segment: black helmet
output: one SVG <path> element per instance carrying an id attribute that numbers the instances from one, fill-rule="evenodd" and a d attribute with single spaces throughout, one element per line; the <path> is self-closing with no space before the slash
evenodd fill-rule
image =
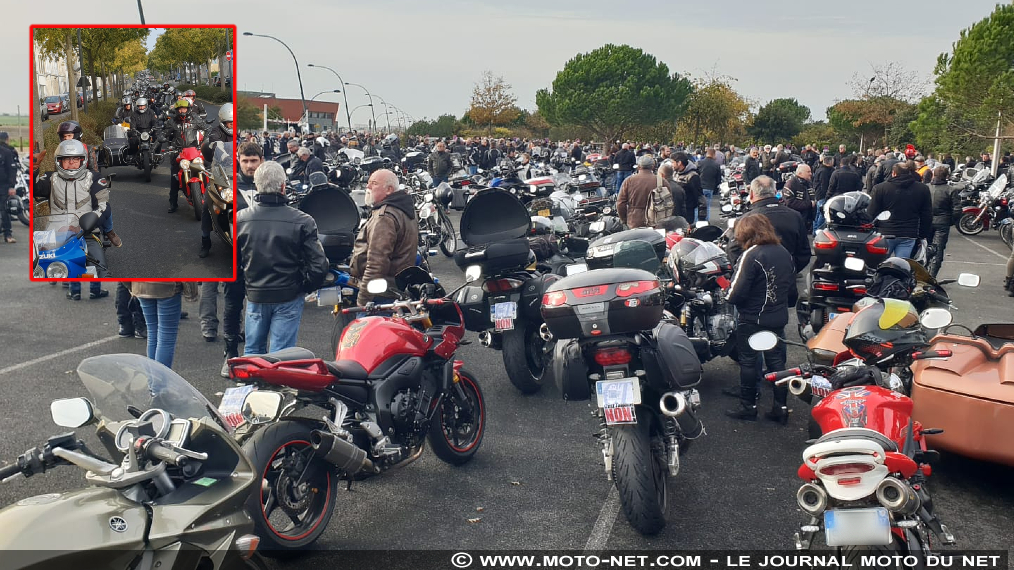
<path id="1" fill-rule="evenodd" d="M 865 192 L 853 191 L 830 198 L 825 204 L 825 217 L 829 225 L 835 226 L 858 227 L 872 222 L 871 218 L 867 213 L 867 207 L 870 202 L 870 197 Z"/>
<path id="2" fill-rule="evenodd" d="M 887 259 L 879 265 L 876 271 L 877 275 L 892 276 L 901 279 L 912 278 L 912 269 L 910 263 L 906 259 L 899 257 L 892 257 Z"/>
<path id="3" fill-rule="evenodd" d="M 58 137 L 62 140 L 64 135 L 68 134 L 72 134 L 74 139 L 81 140 L 83 130 L 77 121 L 65 121 L 60 124 L 57 131 Z"/>
<path id="4" fill-rule="evenodd" d="M 919 316 L 912 304 L 907 301 L 895 299 L 878 299 L 867 304 L 856 313 L 846 330 L 843 342 L 852 352 L 866 361 L 880 361 L 896 354 L 906 352 L 915 346 L 925 344 L 926 339 L 919 320 Z"/>
<path id="5" fill-rule="evenodd" d="M 907 300 L 915 288 L 916 282 L 910 263 L 905 259 L 898 257 L 891 257 L 884 261 L 877 269 L 873 284 L 867 289 L 867 294 L 874 297 Z"/>
<path id="6" fill-rule="evenodd" d="M 441 183 L 434 191 L 434 200 L 446 206 L 450 204 L 453 198 L 453 193 L 451 187 L 445 183 Z"/>

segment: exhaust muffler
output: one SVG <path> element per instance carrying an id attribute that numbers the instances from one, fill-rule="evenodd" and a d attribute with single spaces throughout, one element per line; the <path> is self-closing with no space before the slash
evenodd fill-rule
<path id="1" fill-rule="evenodd" d="M 353 444 L 326 431 L 314 430 L 311 434 L 310 439 L 316 455 L 335 466 L 339 470 L 353 475 L 364 469 L 374 471 L 374 464 L 367 456 L 366 452 Z"/>
<path id="2" fill-rule="evenodd" d="M 876 490 L 876 496 L 878 500 L 884 507 L 893 512 L 906 515 L 911 515 L 918 511 L 922 506 L 922 502 L 919 496 L 911 486 L 893 477 L 887 477 L 880 482 Z"/>
<path id="3" fill-rule="evenodd" d="M 492 344 L 492 335 L 487 331 L 483 331 L 479 333 L 478 337 L 480 345 L 489 348 Z"/>
<path id="4" fill-rule="evenodd" d="M 828 497 L 826 491 L 822 488 L 811 483 L 806 483 L 800 487 L 797 493 L 797 502 L 802 509 L 808 513 L 815 516 L 823 512 L 827 508 Z"/>
<path id="5" fill-rule="evenodd" d="M 682 436 L 688 439 L 695 439 L 704 433 L 704 429 L 703 425 L 697 417 L 693 410 L 693 407 L 688 404 L 686 396 L 681 392 L 666 392 L 660 399 L 660 409 L 662 414 L 668 417 L 674 418 L 679 426 Z"/>
<path id="6" fill-rule="evenodd" d="M 549 329 L 548 325 L 546 323 L 542 323 L 540 327 L 539 333 L 542 340 L 548 343 L 553 341 L 553 336 Z"/>
<path id="7" fill-rule="evenodd" d="M 671 417 L 676 417 L 682 414 L 686 408 L 686 400 L 682 393 L 678 392 L 668 392 L 663 394 L 660 400 L 660 407 L 662 414 Z"/>
<path id="8" fill-rule="evenodd" d="M 788 380 L 788 391 L 795 396 L 801 396 L 807 392 L 810 384 L 800 377 L 795 376 Z"/>

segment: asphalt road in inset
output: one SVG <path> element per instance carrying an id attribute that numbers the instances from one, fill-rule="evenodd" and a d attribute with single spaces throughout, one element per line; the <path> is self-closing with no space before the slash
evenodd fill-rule
<path id="1" fill-rule="evenodd" d="M 213 232 L 211 237 L 213 245 L 209 256 L 201 260 L 198 255 L 201 243 L 201 231 L 199 218 L 195 218 L 195 207 L 188 203 L 182 191 L 178 198 L 178 211 L 168 215 L 171 155 L 166 155 L 159 167 L 153 170 L 151 182 L 144 182 L 144 171 L 134 166 L 103 168 L 102 175 L 114 174 L 109 201 L 111 206 L 115 230 L 122 240 L 122 247 L 105 249 L 111 278 L 233 278 L 233 257 L 231 247 Z M 205 104 L 209 129 L 217 123 L 218 106 Z"/>
<path id="2" fill-rule="evenodd" d="M 615 492 L 603 473 L 600 448 L 592 436 L 598 429 L 587 402 L 564 402 L 556 385 L 548 385 L 538 394 L 523 397 L 507 380 L 500 353 L 480 346 L 472 332 L 458 354 L 482 385 L 488 414 L 486 438 L 473 461 L 461 468 L 447 465 L 428 452 L 412 465 L 339 491 L 335 515 L 317 547 L 321 549 L 453 549 L 754 549 L 793 548 L 792 535 L 806 519 L 796 504 L 797 472 L 807 437 L 807 405 L 790 397 L 792 412 L 787 427 L 767 421 L 743 422 L 727 419 L 723 412 L 737 403 L 719 394 L 722 388 L 737 384 L 738 367 L 727 358 L 707 362 L 700 388 L 703 406 L 700 415 L 708 431 L 682 456 L 680 474 L 669 482 L 668 526 L 656 537 L 646 538 L 633 531 L 618 508 Z M 27 448 L 66 430 L 52 425 L 47 407 L 52 399 L 87 394 L 73 370 L 87 356 L 121 352 L 144 354 L 144 340 L 118 339 L 112 300 L 69 302 L 60 287 L 27 280 L 28 253 L 23 230 L 16 227 L 17 246 L 0 246 L 0 290 L 4 291 L 5 325 L 0 350 L 0 463 L 12 460 Z M 1014 469 L 945 454 L 928 482 L 937 511 L 964 549 L 1009 549 L 1014 542 Z M 993 232 L 968 239 L 953 232 L 940 277 L 971 271 L 983 277 L 978 289 L 947 287 L 956 307 L 954 321 L 974 327 L 983 322 L 1014 322 L 1014 306 L 1001 289 L 1003 266 L 1009 251 Z M 215 402 L 230 382 L 219 377 L 223 345 L 202 340 L 196 303 L 185 303 L 191 318 L 181 322 L 174 369 Z M 65 491 L 85 485 L 82 471 L 65 466 L 47 474 L 0 486 L 0 507 L 35 494 Z M 326 356 L 331 332 L 329 309 L 306 305 L 298 344 Z M 462 273 L 450 259 L 438 256 L 430 262 L 449 290 L 462 282 Z M 196 256 L 196 239 L 161 233 L 179 240 L 177 247 Z M 151 205 L 152 217 L 165 216 L 161 189 Z M 803 351 L 790 347 L 789 363 L 803 362 Z M 300 568 L 299 560 L 276 564 L 278 568 Z M 771 401 L 770 390 L 764 390 L 761 403 L 765 410 Z M 136 239 L 124 229 L 124 251 Z M 147 195 L 148 185 L 138 184 L 137 199 Z M 995 434 L 997 442 L 1012 438 L 1013 432 Z M 123 192 L 126 175 L 118 180 L 115 192 Z"/>

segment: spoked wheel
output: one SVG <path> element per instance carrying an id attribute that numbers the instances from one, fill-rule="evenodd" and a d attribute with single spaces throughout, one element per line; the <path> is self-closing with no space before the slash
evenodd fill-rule
<path id="1" fill-rule="evenodd" d="M 439 245 L 443 254 L 448 257 L 452 257 L 457 248 L 457 236 L 453 224 L 450 219 L 444 211 L 440 209 L 439 214 L 442 232 L 442 240 Z"/>
<path id="2" fill-rule="evenodd" d="M 27 196 L 22 198 L 18 198 L 22 201 L 22 207 L 19 211 L 17 216 L 19 220 L 23 225 L 28 226 L 30 225 L 30 221 L 27 212 L 29 211 L 30 205 L 29 200 Z"/>
<path id="3" fill-rule="evenodd" d="M 201 190 L 201 186 L 199 182 L 192 182 L 188 184 L 191 196 L 191 202 L 193 206 L 195 220 L 199 221 L 201 220 L 204 203 L 204 196 Z"/>
<path id="4" fill-rule="evenodd" d="M 440 404 L 440 408 L 431 423 L 428 436 L 431 446 L 438 458 L 452 465 L 460 465 L 470 461 L 479 448 L 484 435 L 486 418 L 483 395 L 472 374 L 462 369 L 457 373 L 457 381 L 448 390 Z"/>
<path id="5" fill-rule="evenodd" d="M 515 322 L 515 329 L 511 331 L 505 331 L 502 336 L 502 355 L 506 371 L 511 382 L 518 390 L 525 394 L 535 393 L 541 388 L 544 374 L 546 357 L 545 352 L 545 342 L 539 334 L 537 323 L 533 323 L 518 318 Z"/>
<path id="6" fill-rule="evenodd" d="M 985 226 L 981 219 L 978 219 L 979 215 L 970 213 L 962 216 L 959 221 L 957 228 L 960 233 L 964 235 L 976 235 L 982 232 L 985 228 Z"/>
<path id="7" fill-rule="evenodd" d="M 627 426 L 616 426 L 609 428 L 613 439 L 614 453 L 613 460 L 614 476 L 622 509 L 631 526 L 642 534 L 650 535 L 658 533 L 666 524 L 665 515 L 667 499 L 666 480 L 667 472 L 658 449 L 660 436 L 651 432 L 651 415 L 647 413 L 638 413 L 638 424 Z"/>
<path id="8" fill-rule="evenodd" d="M 330 465 L 315 456 L 310 441 L 310 425 L 297 421 L 280 421 L 257 432 L 243 447 L 261 481 L 247 500 L 247 509 L 254 520 L 255 532 L 262 540 L 259 550 L 268 556 L 278 557 L 287 555 L 312 543 L 324 532 L 333 513 L 338 481 Z"/>

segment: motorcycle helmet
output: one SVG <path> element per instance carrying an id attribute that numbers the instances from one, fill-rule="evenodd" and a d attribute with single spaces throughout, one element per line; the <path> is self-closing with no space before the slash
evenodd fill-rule
<path id="1" fill-rule="evenodd" d="M 73 139 L 80 140 L 84 131 L 76 121 L 65 121 L 60 124 L 57 131 L 59 139 L 63 140 L 64 135 L 69 134 L 73 134 Z"/>
<path id="2" fill-rule="evenodd" d="M 915 345 L 925 344 L 926 338 L 919 321 L 919 316 L 912 304 L 905 300 L 893 299 L 877 299 L 858 311 L 846 329 L 843 342 L 853 354 L 867 362 L 881 362 L 897 354 L 907 352 Z"/>
<path id="3" fill-rule="evenodd" d="M 398 136 L 392 133 L 386 136 L 383 140 L 383 144 L 386 146 L 395 146 L 398 142 Z"/>
<path id="4" fill-rule="evenodd" d="M 182 116 L 187 116 L 191 103 L 185 99 L 180 99 L 175 103 L 175 107 L 178 113 Z"/>
<path id="5" fill-rule="evenodd" d="M 441 203 L 445 206 L 449 205 L 452 202 L 453 194 L 451 187 L 445 183 L 442 183 L 433 191 L 434 195 L 434 199 L 439 203 Z"/>
<path id="6" fill-rule="evenodd" d="M 222 105 L 218 114 L 220 123 L 224 131 L 229 135 L 233 135 L 232 125 L 234 121 L 234 112 L 232 103 L 227 103 Z"/>
<path id="7" fill-rule="evenodd" d="M 147 108 L 148 102 L 147 98 L 142 97 L 137 99 L 136 103 L 137 111 L 140 113 L 144 113 Z"/>
<path id="8" fill-rule="evenodd" d="M 549 218 L 542 216 L 532 216 L 531 219 L 532 226 L 531 233 L 533 235 L 552 235 L 554 230 L 553 222 Z"/>
<path id="9" fill-rule="evenodd" d="M 186 90 L 182 95 L 183 98 L 188 100 L 193 104 L 196 98 L 196 94 L 194 90 L 190 89 Z"/>
<path id="10" fill-rule="evenodd" d="M 876 271 L 873 285 L 867 289 L 867 294 L 874 297 L 908 300 L 917 283 L 911 266 L 907 260 L 899 257 L 890 257 L 879 265 Z"/>
<path id="11" fill-rule="evenodd" d="M 60 142 L 55 153 L 56 169 L 60 177 L 66 180 L 79 180 L 83 178 L 87 172 L 88 162 L 87 152 L 84 145 L 80 140 L 71 139 Z M 76 169 L 67 169 L 62 166 L 61 159 L 78 157 L 82 159 L 81 165 Z"/>
<path id="12" fill-rule="evenodd" d="M 831 226 L 859 227 L 866 224 L 872 223 L 872 219 L 866 211 L 870 201 L 869 195 L 860 191 L 854 191 L 832 197 L 824 205 L 825 218 Z"/>

